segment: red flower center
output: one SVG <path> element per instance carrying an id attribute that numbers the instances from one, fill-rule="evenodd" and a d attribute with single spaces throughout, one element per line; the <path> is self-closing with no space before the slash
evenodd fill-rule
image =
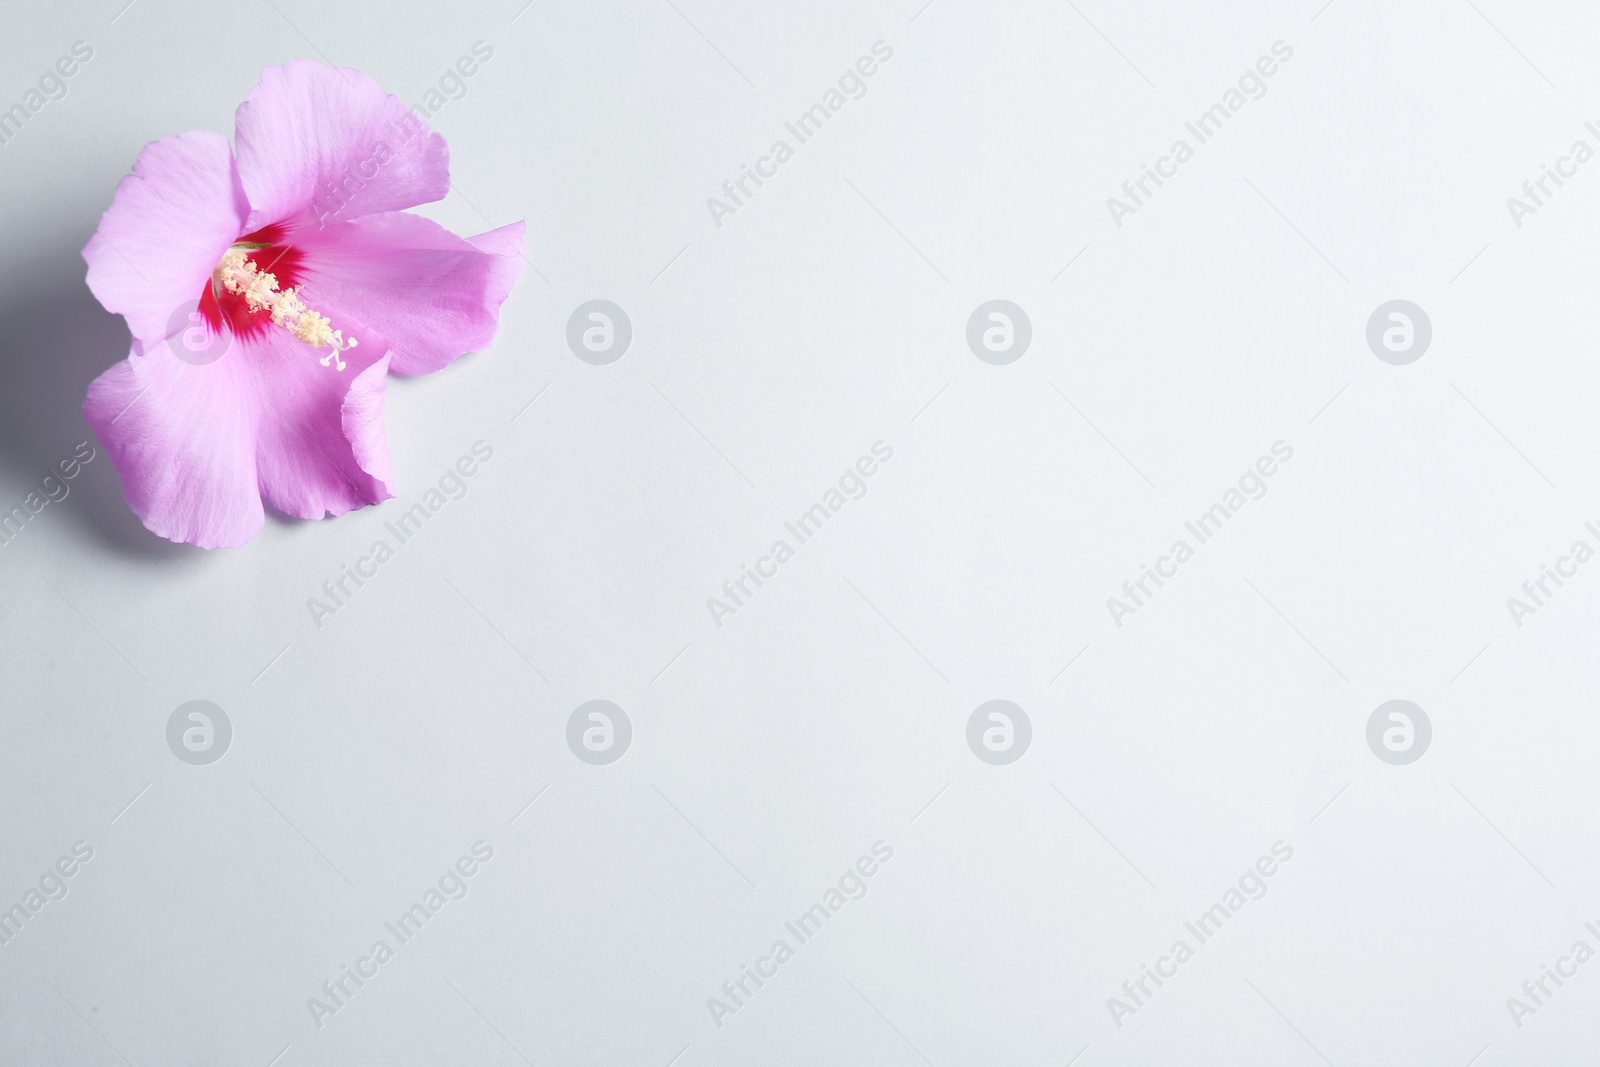
<path id="1" fill-rule="evenodd" d="M 280 290 L 299 287 L 302 273 L 302 255 L 300 251 L 282 242 L 286 233 L 280 224 L 272 224 L 237 238 L 235 245 L 251 245 L 250 258 L 261 271 L 275 275 Z M 235 336 L 248 336 L 262 332 L 272 324 L 270 315 L 251 309 L 244 296 L 224 290 L 212 280 L 208 280 L 200 297 L 199 311 L 213 332 L 220 331 L 224 322 Z"/>

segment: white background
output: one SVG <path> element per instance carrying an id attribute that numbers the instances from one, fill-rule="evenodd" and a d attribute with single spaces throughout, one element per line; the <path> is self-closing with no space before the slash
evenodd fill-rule
<path id="1" fill-rule="evenodd" d="M 1518 628 L 1505 603 L 1599 519 L 1596 161 L 1517 227 L 1505 202 L 1600 118 L 1600 13 L 1587 4 L 1479 0 L 1208 3 L 653 0 L 222 4 L 114 1 L 8 9 L 0 42 L 0 106 L 10 106 L 79 39 L 95 56 L 0 154 L 0 507 L 19 502 L 82 439 L 84 387 L 127 351 L 127 332 L 85 289 L 79 251 L 144 143 L 193 128 L 224 132 L 264 66 L 304 56 L 359 68 L 413 105 L 479 40 L 494 54 L 430 123 L 449 140 L 454 193 L 423 211 L 463 234 L 526 219 L 529 257 L 492 348 L 423 379 L 391 381 L 386 415 L 399 499 L 334 521 L 272 521 L 249 547 L 208 553 L 150 536 L 127 509 L 105 452 L 0 554 L 0 907 L 16 901 L 79 839 L 95 857 L 0 953 L 0 1061 L 9 1064 L 1062 1064 L 1549 1065 L 1600 1054 L 1600 963 L 1590 963 L 1518 1027 L 1505 1002 L 1600 920 L 1594 646 L 1600 634 L 1600 565 L 1590 565 Z M 340 1011 L 317 1027 L 306 1004 L 480 838 L 495 858 Z M 739 613 L 714 625 L 705 603 L 881 439 L 894 457 Z M 1139 613 L 1115 625 L 1105 603 L 1281 439 L 1294 457 Z M 479 440 L 495 458 L 320 629 L 306 603 Z M 879 839 L 895 850 L 868 887 L 720 1027 L 706 1005 Z M 1295 850 L 1267 886 L 1120 1028 L 1107 1004 L 1280 839 Z M 1280 40 L 1294 57 L 1120 229 L 1105 205 Z M 881 39 L 894 57 L 720 228 L 706 204 Z M 567 317 L 596 297 L 624 307 L 635 336 L 620 362 L 591 367 L 566 347 Z M 234 724 L 226 757 L 195 768 L 167 749 L 167 717 L 189 699 L 215 701 Z M 567 716 L 595 697 L 625 708 L 634 738 L 620 762 L 591 767 L 567 747 Z M 1434 727 L 1423 759 L 1392 767 L 1367 748 L 1367 717 L 1387 699 L 1416 701 Z M 1026 709 L 1033 743 L 1017 763 L 991 767 L 966 746 L 968 715 L 996 697 Z M 1017 363 L 992 367 L 967 348 L 967 316 L 996 297 L 1026 310 L 1034 341 Z M 1393 298 L 1424 308 L 1434 340 L 1418 362 L 1392 367 L 1367 348 L 1367 317 Z"/>

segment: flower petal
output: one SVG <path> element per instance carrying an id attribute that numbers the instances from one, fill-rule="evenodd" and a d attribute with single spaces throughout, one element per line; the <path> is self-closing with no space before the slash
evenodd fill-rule
<path id="1" fill-rule="evenodd" d="M 388 367 L 385 339 L 349 321 L 344 331 L 359 338 L 360 347 L 346 353 L 347 368 L 341 371 L 318 362 L 327 349 L 312 349 L 278 328 L 243 336 L 222 334 L 223 354 L 212 362 L 191 362 L 207 357 L 168 343 L 136 351 L 92 382 L 83 411 L 119 471 L 129 505 L 156 534 L 206 548 L 246 544 L 264 524 L 263 498 L 284 513 L 305 519 L 335 515 L 392 497 L 390 466 L 382 419 L 382 402 Z"/>
<path id="2" fill-rule="evenodd" d="M 353 456 L 360 467 L 388 490 L 392 490 L 393 476 L 384 430 L 382 405 L 391 358 L 386 355 L 355 377 L 341 407 L 341 425 L 345 438 L 350 442 Z"/>
<path id="3" fill-rule="evenodd" d="M 175 358 L 164 344 L 144 354 L 137 351 L 102 374 L 90 385 L 83 411 L 119 473 L 128 504 L 150 530 L 174 541 L 189 542 L 205 548 L 238 546 L 248 542 L 263 525 L 264 516 L 256 472 L 256 438 L 260 404 L 238 362 L 227 358 L 209 365 L 193 365 Z"/>
<path id="4" fill-rule="evenodd" d="M 381 408 L 388 364 L 385 340 L 347 319 L 341 325 L 345 333 L 359 339 L 359 347 L 344 354 L 348 364 L 343 372 L 319 363 L 326 350 L 312 349 L 278 328 L 241 340 L 262 411 L 255 462 L 263 497 L 274 507 L 295 518 L 316 519 L 339 514 L 393 497 L 387 447 L 383 432 Z"/>
<path id="5" fill-rule="evenodd" d="M 252 208 L 248 227 L 325 218 L 348 219 L 375 212 L 397 210 L 440 199 L 448 192 L 448 155 L 443 137 L 430 131 L 411 110 L 359 71 L 304 61 L 264 69 L 262 79 L 236 113 L 235 139 L 240 177 Z"/>
<path id="6" fill-rule="evenodd" d="M 108 310 L 124 315 L 136 340 L 152 345 L 168 336 L 175 316 L 187 327 L 185 311 L 196 303 L 220 257 L 240 233 L 249 210 L 227 140 L 215 133 L 197 132 L 161 139 L 144 147 L 130 175 L 123 179 L 97 230 L 83 250 L 89 287 Z"/>
<path id="7" fill-rule="evenodd" d="M 487 347 L 496 333 L 500 308 L 522 268 L 522 222 L 465 240 L 421 216 L 393 212 L 296 232 L 294 239 L 303 252 L 303 296 L 338 322 L 341 313 L 381 330 L 392 346 L 391 370 L 405 376 L 435 371 L 464 354 Z"/>

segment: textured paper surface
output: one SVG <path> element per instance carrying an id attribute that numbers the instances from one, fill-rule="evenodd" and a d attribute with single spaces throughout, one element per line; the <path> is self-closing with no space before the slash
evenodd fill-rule
<path id="1" fill-rule="evenodd" d="M 1595 371 L 1600 13 L 1578 3 L 880 3 L 671 0 L 219 5 L 116 1 L 7 11 L 0 102 L 28 113 L 0 148 L 0 510 L 22 505 L 85 440 L 84 387 L 126 351 L 126 330 L 86 292 L 79 251 L 145 142 L 196 128 L 225 133 L 263 67 L 301 56 L 359 68 L 420 109 L 450 143 L 453 193 L 422 211 L 462 234 L 527 220 L 527 263 L 492 347 L 427 378 L 391 381 L 386 416 L 399 499 L 331 522 L 270 521 L 250 547 L 207 553 L 153 538 L 127 509 L 103 448 L 1 548 L 0 907 L 23 906 L 0 953 L 0 1061 L 19 1064 L 1079 1064 L 1572 1064 L 1600 1049 L 1600 925 L 1594 645 L 1600 634 L 1600 374 Z M 55 92 L 51 72 L 80 40 L 94 51 Z"/>

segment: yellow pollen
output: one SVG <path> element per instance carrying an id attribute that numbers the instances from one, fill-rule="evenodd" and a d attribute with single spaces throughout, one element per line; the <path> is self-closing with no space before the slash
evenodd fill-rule
<path id="1" fill-rule="evenodd" d="M 313 347 L 333 349 L 319 361 L 325 366 L 332 364 L 341 372 L 347 365 L 340 354 L 358 346 L 355 337 L 346 339 L 341 330 L 332 329 L 327 318 L 306 305 L 292 288 L 279 291 L 276 276 L 259 269 L 242 248 L 232 247 L 223 258 L 215 273 L 215 279 L 229 292 L 244 297 L 251 312 L 267 310 L 274 325 L 285 328 L 298 340 Z"/>

